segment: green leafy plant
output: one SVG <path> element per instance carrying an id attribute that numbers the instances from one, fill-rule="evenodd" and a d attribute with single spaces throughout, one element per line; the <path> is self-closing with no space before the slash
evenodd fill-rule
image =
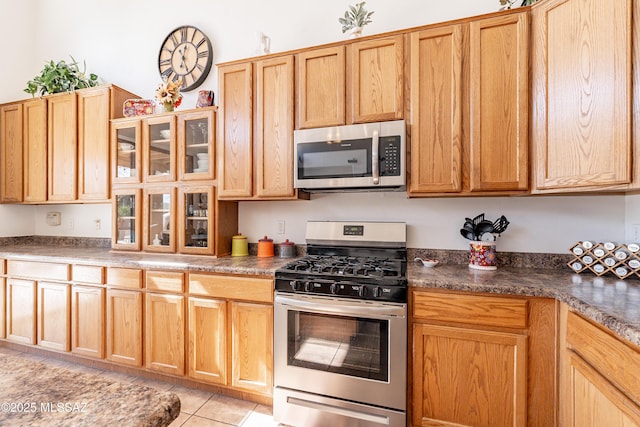
<path id="1" fill-rule="evenodd" d="M 501 5 L 504 6 L 499 10 L 511 9 L 512 5 L 520 0 L 499 0 Z M 536 2 L 538 0 L 522 0 L 520 6 L 528 6 Z"/>
<path id="2" fill-rule="evenodd" d="M 79 69 L 78 62 L 71 56 L 72 63 L 68 63 L 63 60 L 56 63 L 53 60 L 46 64 L 42 71 L 31 80 L 27 82 L 27 86 L 24 91 L 35 96 L 36 92 L 41 96 L 48 94 L 71 91 L 84 88 L 98 86 L 98 76 L 95 74 L 86 75 L 86 62 L 83 62 L 83 70 Z"/>
<path id="3" fill-rule="evenodd" d="M 374 12 L 368 12 L 364 7 L 366 2 L 357 3 L 355 6 L 350 5 L 348 10 L 345 13 L 343 18 L 339 18 L 339 23 L 342 24 L 342 32 L 344 33 L 354 28 L 358 27 L 362 27 L 372 22 L 370 18 Z"/>

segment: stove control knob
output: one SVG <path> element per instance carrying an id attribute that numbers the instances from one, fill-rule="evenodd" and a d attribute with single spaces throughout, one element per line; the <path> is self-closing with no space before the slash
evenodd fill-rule
<path id="1" fill-rule="evenodd" d="M 336 294 L 337 292 L 338 287 L 336 283 L 332 283 L 329 288 L 331 293 L 332 294 Z"/>
<path id="2" fill-rule="evenodd" d="M 366 287 L 367 286 L 361 285 L 359 291 L 358 290 L 358 295 L 359 297 L 363 297 L 367 296 L 368 291 Z"/>
<path id="3" fill-rule="evenodd" d="M 378 298 L 382 296 L 382 288 L 378 286 L 376 286 L 373 290 L 373 296 L 376 298 Z"/>
<path id="4" fill-rule="evenodd" d="M 301 286 L 300 287 L 301 283 L 296 280 L 291 280 L 289 283 L 290 286 L 293 291 L 299 291 Z"/>
<path id="5" fill-rule="evenodd" d="M 312 283 L 307 281 L 307 282 L 304 283 L 304 290 L 305 292 L 309 292 L 313 290 L 313 285 Z"/>

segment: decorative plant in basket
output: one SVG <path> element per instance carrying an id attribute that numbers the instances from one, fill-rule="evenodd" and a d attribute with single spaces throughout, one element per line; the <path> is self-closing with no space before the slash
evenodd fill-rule
<path id="1" fill-rule="evenodd" d="M 346 34 L 349 30 L 352 38 L 361 36 L 363 27 L 371 22 L 371 15 L 375 12 L 370 12 L 365 9 L 364 6 L 366 2 L 360 2 L 354 6 L 350 5 L 348 10 L 345 12 L 344 17 L 339 18 L 339 23 L 342 24 L 342 32 Z"/>
<path id="2" fill-rule="evenodd" d="M 97 86 L 99 84 L 97 75 L 92 73 L 86 76 L 86 62 L 83 62 L 83 70 L 79 69 L 78 62 L 70 55 L 72 62 L 68 63 L 63 60 L 57 62 L 51 61 L 45 64 L 44 69 L 34 79 L 27 82 L 27 87 L 24 91 L 35 96 L 36 92 L 41 96 L 49 94 L 72 91 L 74 90 Z"/>

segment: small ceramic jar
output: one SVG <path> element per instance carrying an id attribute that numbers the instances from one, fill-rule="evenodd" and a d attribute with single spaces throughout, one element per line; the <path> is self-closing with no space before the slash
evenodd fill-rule
<path id="1" fill-rule="evenodd" d="M 232 237 L 232 251 L 231 256 L 248 256 L 248 242 L 247 237 L 240 234 Z"/>
<path id="2" fill-rule="evenodd" d="M 268 238 L 266 235 L 264 238 L 258 241 L 258 246 L 257 257 L 274 257 L 274 247 L 273 240 Z"/>
<path id="3" fill-rule="evenodd" d="M 295 243 L 291 242 L 287 239 L 286 241 L 279 244 L 279 257 L 284 258 L 291 258 L 296 256 L 296 250 Z"/>

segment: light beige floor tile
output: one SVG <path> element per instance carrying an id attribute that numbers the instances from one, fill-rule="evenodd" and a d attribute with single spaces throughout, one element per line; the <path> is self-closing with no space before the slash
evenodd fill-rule
<path id="1" fill-rule="evenodd" d="M 132 381 L 133 385 L 134 384 L 140 385 L 165 391 L 169 391 L 173 386 L 173 384 L 166 382 L 145 378 L 136 377 Z"/>
<path id="2" fill-rule="evenodd" d="M 69 368 L 69 370 L 93 376 L 98 375 L 102 375 L 105 371 L 103 370 L 82 365 L 73 365 L 73 366 Z"/>
<path id="3" fill-rule="evenodd" d="M 0 354 L 17 355 L 19 355 L 23 353 L 10 348 L 3 347 L 0 347 Z"/>
<path id="4" fill-rule="evenodd" d="M 213 396 L 213 393 L 208 392 L 185 387 L 177 385 L 174 385 L 169 391 L 178 395 L 181 402 L 181 413 L 195 414 L 197 410 L 201 408 L 207 400 Z"/>
<path id="5" fill-rule="evenodd" d="M 230 424 L 225 423 L 200 417 L 193 415 L 181 426 L 186 427 L 229 427 Z"/>
<path id="6" fill-rule="evenodd" d="M 195 415 L 213 420 L 218 421 L 237 426 L 242 424 L 251 414 L 258 404 L 255 403 L 220 395 L 214 395 L 197 411 Z"/>
<path id="7" fill-rule="evenodd" d="M 279 424 L 273 420 L 272 409 L 273 408 L 262 405 L 258 405 L 245 421 L 241 425 L 241 427 L 277 427 Z"/>
<path id="8" fill-rule="evenodd" d="M 191 416 L 190 414 L 184 413 L 181 412 L 177 418 L 170 424 L 170 427 L 179 427 L 183 425 Z"/>

